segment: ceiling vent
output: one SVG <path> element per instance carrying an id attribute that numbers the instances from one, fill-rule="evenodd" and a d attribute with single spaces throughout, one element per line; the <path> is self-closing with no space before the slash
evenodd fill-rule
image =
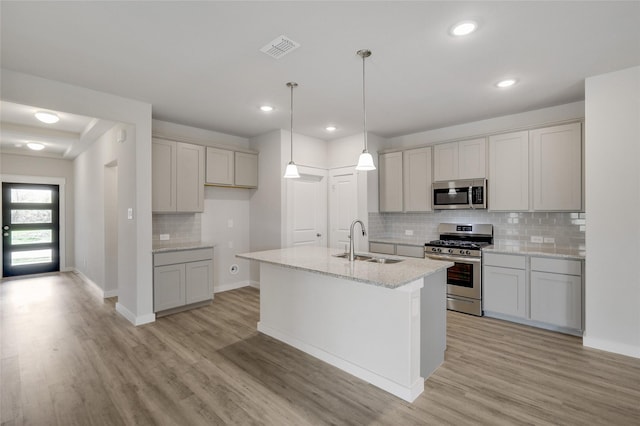
<path id="1" fill-rule="evenodd" d="M 284 35 L 281 35 L 260 49 L 260 51 L 276 59 L 279 59 L 289 53 L 298 48 L 300 44 L 290 39 Z"/>

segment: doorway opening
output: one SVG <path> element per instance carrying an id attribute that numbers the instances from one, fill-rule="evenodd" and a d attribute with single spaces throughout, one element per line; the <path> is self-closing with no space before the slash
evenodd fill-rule
<path id="1" fill-rule="evenodd" d="M 57 185 L 2 182 L 2 198 L 3 202 L 2 215 L 3 249 L 3 276 L 6 277 L 60 271 L 60 254 L 59 189 Z"/>

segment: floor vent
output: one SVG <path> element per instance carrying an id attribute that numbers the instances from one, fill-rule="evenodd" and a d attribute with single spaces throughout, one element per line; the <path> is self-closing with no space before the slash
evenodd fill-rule
<path id="1" fill-rule="evenodd" d="M 289 53 L 298 48 L 300 44 L 290 39 L 284 35 L 281 35 L 260 49 L 260 51 L 276 59 L 279 59 Z"/>

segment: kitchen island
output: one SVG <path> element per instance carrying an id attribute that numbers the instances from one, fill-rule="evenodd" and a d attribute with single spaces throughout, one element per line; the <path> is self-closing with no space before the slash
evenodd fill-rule
<path id="1" fill-rule="evenodd" d="M 236 257 L 260 262 L 260 312 L 259 331 L 299 349 L 410 402 L 424 391 L 424 380 L 443 362 L 446 345 L 446 269 L 453 264 L 444 261 L 405 258 L 397 263 L 384 263 L 336 257 L 340 250 L 306 246 L 242 254 Z"/>

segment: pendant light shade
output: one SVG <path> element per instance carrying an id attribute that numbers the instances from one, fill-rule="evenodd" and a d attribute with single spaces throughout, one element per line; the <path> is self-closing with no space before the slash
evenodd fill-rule
<path id="1" fill-rule="evenodd" d="M 367 145 L 366 113 L 365 81 L 365 59 L 371 55 L 371 51 L 365 49 L 357 51 L 357 53 L 362 59 L 363 69 L 362 67 L 363 77 L 362 81 L 363 83 L 363 91 L 362 89 L 363 97 L 363 123 L 364 145 L 364 149 L 360 155 L 355 170 L 366 171 L 375 170 L 376 168 L 374 164 L 372 155 L 368 152 Z"/>
<path id="2" fill-rule="evenodd" d="M 290 160 L 286 167 L 284 178 L 300 178 L 297 167 L 293 160 L 293 89 L 299 85 L 294 82 L 289 82 L 285 85 L 290 88 L 291 92 L 290 123 Z"/>

